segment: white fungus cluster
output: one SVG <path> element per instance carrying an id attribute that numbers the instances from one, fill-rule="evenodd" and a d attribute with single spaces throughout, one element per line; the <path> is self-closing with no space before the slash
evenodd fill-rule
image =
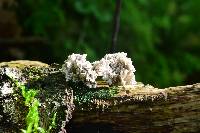
<path id="1" fill-rule="evenodd" d="M 73 82 L 82 81 L 89 87 L 92 88 L 92 87 L 96 87 L 96 77 L 100 77 L 110 85 L 132 85 L 136 84 L 134 72 L 135 72 L 135 69 L 130 58 L 127 58 L 127 54 L 123 52 L 112 54 L 107 54 L 100 60 L 93 63 L 90 63 L 90 62 L 86 60 L 86 54 L 81 55 L 79 54 L 73 54 L 68 56 L 68 58 L 63 66 L 63 70 L 66 76 L 66 81 L 68 81 L 72 80 Z"/>
<path id="2" fill-rule="evenodd" d="M 92 87 L 96 87 L 96 83 L 95 79 L 97 78 L 96 72 L 93 70 L 91 69 L 93 68 L 92 64 L 88 61 L 86 59 L 86 54 L 81 55 L 79 54 L 71 54 L 73 55 L 69 55 L 67 60 L 65 62 L 62 68 L 65 73 L 66 81 L 68 81 L 72 80 L 73 82 L 82 81 L 89 87 L 92 88 Z"/>
<path id="3" fill-rule="evenodd" d="M 99 61 L 94 62 L 93 65 L 94 68 L 93 69 L 97 72 L 98 76 L 102 76 L 102 79 L 106 81 L 110 85 L 132 85 L 136 84 L 134 72 L 135 72 L 135 69 L 132 63 L 131 59 L 126 57 L 127 55 L 127 53 L 121 52 L 122 53 L 108 54 L 107 54 Z"/>

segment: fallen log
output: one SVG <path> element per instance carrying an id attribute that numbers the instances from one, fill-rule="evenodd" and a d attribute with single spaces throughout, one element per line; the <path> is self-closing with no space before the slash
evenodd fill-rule
<path id="1" fill-rule="evenodd" d="M 5 90 L 5 83 L 9 84 L 12 89 L 13 82 L 7 78 L 5 68 L 11 68 L 11 72 L 19 74 L 17 78 L 20 82 L 25 83 L 27 87 L 40 87 L 39 91 L 44 93 L 39 93 L 38 97 L 43 104 L 46 98 L 53 99 L 46 105 L 50 106 L 45 113 L 40 112 L 42 118 L 41 125 L 46 125 L 43 123 L 48 123 L 47 114 L 54 106 L 55 101 L 56 103 L 62 102 L 63 97 L 68 94 L 68 99 L 63 101 L 66 103 L 56 108 L 62 113 L 62 108 L 67 107 L 68 115 L 60 115 L 57 120 L 59 129 L 62 125 L 62 121 L 66 121 L 65 117 L 71 118 L 71 112 L 73 117 L 65 127 L 69 133 L 95 132 L 104 133 L 130 133 L 137 132 L 142 133 L 146 132 L 150 133 L 161 132 L 182 132 L 200 132 L 200 83 L 192 85 L 181 86 L 165 88 L 166 89 L 159 89 L 149 85 L 143 85 L 142 83 L 132 86 L 124 86 L 110 87 L 106 85 L 99 84 L 98 88 L 88 88 L 80 83 L 74 84 L 65 82 L 64 75 L 59 70 L 59 66 L 48 66 L 50 65 L 29 61 L 20 61 L 16 62 L 10 62 L 0 63 L 0 77 L 1 81 L 0 84 L 1 88 L 0 103 L 1 108 L 0 119 L 0 132 L 18 132 L 26 127 L 25 121 L 27 110 L 16 110 L 20 107 L 24 107 L 25 106 L 16 102 L 14 108 L 7 108 L 4 101 L 12 98 L 14 93 L 6 93 L 10 95 L 3 96 L 1 91 Z M 72 99 L 75 105 L 75 109 L 72 114 L 73 106 Z M 8 128 L 12 124 L 16 130 Z M 11 103 L 15 103 L 15 101 L 11 101 Z M 43 109 L 39 107 L 40 111 Z M 65 93 L 66 89 L 68 93 Z M 58 98 L 58 93 L 60 94 Z"/>
<path id="2" fill-rule="evenodd" d="M 120 103 L 116 105 L 112 104 L 105 111 L 99 110 L 88 110 L 86 109 L 82 110 L 76 108 L 73 114 L 73 117 L 69 124 L 69 132 L 74 133 L 88 132 L 90 130 L 89 132 L 118 133 L 131 133 L 135 132 L 140 133 L 172 133 L 190 133 L 188 132 L 199 133 L 200 131 L 200 84 L 182 86 L 172 87 L 157 90 L 154 92 L 153 88 L 149 89 L 152 91 L 147 90 L 150 88 L 144 86 L 140 88 L 140 89 L 133 93 L 128 93 L 129 97 L 125 94 L 120 95 L 115 98 L 110 100 L 112 103 L 114 99 L 118 101 L 121 99 Z M 148 96 L 149 98 L 144 99 Z"/>

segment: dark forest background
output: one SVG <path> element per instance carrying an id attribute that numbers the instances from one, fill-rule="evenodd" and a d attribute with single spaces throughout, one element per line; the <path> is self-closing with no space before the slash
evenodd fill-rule
<path id="1" fill-rule="evenodd" d="M 116 0 L 0 0 L 0 61 L 7 61 L 19 59 L 39 60 L 48 63 L 56 62 L 62 64 L 68 55 L 72 53 L 87 53 L 88 60 L 93 61 L 101 58 L 110 51 L 111 43 L 111 38 L 113 30 L 113 18 Z M 151 84 L 158 87 L 163 87 L 187 84 L 191 84 L 200 81 L 200 0 L 122 0 L 122 5 L 120 17 L 120 27 L 116 51 L 127 52 L 129 57 L 131 58 L 136 69 L 136 80 L 142 82 Z"/>

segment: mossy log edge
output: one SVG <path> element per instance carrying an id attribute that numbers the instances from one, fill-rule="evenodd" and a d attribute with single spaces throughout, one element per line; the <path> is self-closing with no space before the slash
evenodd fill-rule
<path id="1" fill-rule="evenodd" d="M 200 133 L 200 83 L 195 84 L 183 86 L 171 87 L 163 89 L 159 89 L 146 86 L 141 87 L 136 90 L 130 88 L 126 90 L 124 87 L 121 91 L 121 94 L 109 101 L 111 103 L 117 103 L 112 101 L 115 100 L 120 101 L 117 105 L 111 104 L 106 111 L 99 110 L 97 111 L 81 110 L 76 108 L 73 114 L 73 118 L 70 122 L 71 127 L 71 131 L 78 133 L 85 132 L 88 127 L 95 127 L 92 132 L 104 131 L 105 126 L 107 129 L 105 130 L 117 133 L 134 133 L 132 132 L 141 133 L 184 133 L 190 133 L 188 132 L 196 133 Z"/>

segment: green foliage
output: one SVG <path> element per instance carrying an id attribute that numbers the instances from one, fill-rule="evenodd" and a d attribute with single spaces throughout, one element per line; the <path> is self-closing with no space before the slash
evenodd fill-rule
<path id="1" fill-rule="evenodd" d="M 121 23 L 117 50 L 127 52 L 129 57 L 131 57 L 136 68 L 136 79 L 145 83 L 149 83 L 156 86 L 163 87 L 182 84 L 188 80 L 192 80 L 187 78 L 196 72 L 200 72 L 200 66 L 198 65 L 200 61 L 200 54 L 198 49 L 200 48 L 200 30 L 199 26 L 200 20 L 200 15 L 199 0 L 187 0 L 183 1 L 179 0 L 164 0 L 160 1 L 156 0 L 135 0 L 133 1 L 125 0 L 122 2 Z M 100 58 L 104 55 L 109 52 L 113 24 L 112 21 L 112 17 L 114 13 L 115 1 L 107 0 L 109 1 L 79 0 L 55 0 L 51 1 L 47 0 L 27 0 L 20 2 L 19 16 L 25 31 L 25 32 L 33 35 L 46 37 L 50 40 L 53 56 L 59 63 L 63 63 L 66 56 L 72 53 L 87 53 L 90 60 L 95 60 Z"/>

